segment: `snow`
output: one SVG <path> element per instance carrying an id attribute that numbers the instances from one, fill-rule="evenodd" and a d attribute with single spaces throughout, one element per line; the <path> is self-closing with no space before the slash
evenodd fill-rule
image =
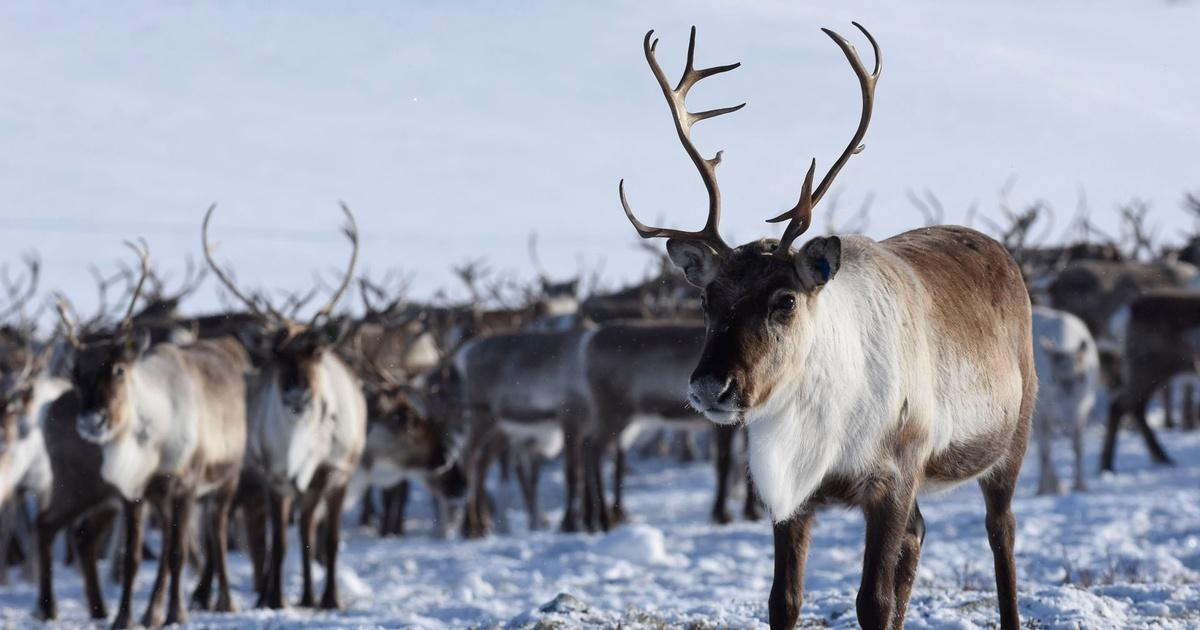
<path id="1" fill-rule="evenodd" d="M 525 532 L 524 512 L 514 504 L 506 512 L 512 531 L 476 541 L 435 539 L 426 495 L 415 492 L 408 538 L 380 540 L 370 530 L 349 526 L 341 558 L 341 592 L 348 609 L 340 613 L 248 610 L 234 615 L 192 614 L 194 627 L 330 628 L 561 627 L 764 627 L 773 566 L 770 526 L 763 522 L 716 526 L 707 521 L 712 499 L 712 464 L 633 459 L 625 501 L 636 522 L 602 535 Z M 1088 493 L 1036 497 L 1036 460 L 1028 457 L 1015 503 L 1021 611 L 1026 624 L 1054 628 L 1188 628 L 1200 621 L 1200 432 L 1166 432 L 1164 437 L 1179 465 L 1167 468 L 1151 464 L 1135 435 L 1122 434 L 1118 474 L 1092 478 Z M 997 623 L 991 556 L 984 533 L 982 501 L 972 483 L 954 490 L 920 499 L 928 530 L 907 628 L 990 628 Z M 859 512 L 831 508 L 818 515 L 807 573 L 803 623 L 810 626 L 855 627 L 854 602 L 860 573 L 863 527 Z M 0 592 L 0 625 L 29 627 L 36 589 L 13 570 L 13 583 Z M 81 598 L 81 582 L 72 569 L 58 567 L 55 580 L 65 627 L 90 627 Z M 242 553 L 231 556 L 235 596 L 244 610 L 253 603 L 248 566 Z M 561 500 L 561 477 L 556 470 L 542 486 L 543 504 L 554 508 Z M 136 602 L 140 612 L 153 578 L 154 564 L 146 563 L 139 575 Z M 299 597 L 298 555 L 293 544 L 287 567 L 289 595 Z M 1088 435 L 1088 469 L 1094 469 L 1101 434 L 1095 427 Z M 1057 445 L 1057 466 L 1067 471 L 1071 451 L 1065 441 Z M 107 601 L 115 603 L 118 586 L 106 582 Z M 317 566 L 318 586 L 325 576 Z"/>
<path id="2" fill-rule="evenodd" d="M 639 276 L 647 264 L 617 203 L 617 180 L 625 178 L 630 202 L 644 220 L 695 228 L 705 208 L 704 188 L 675 138 L 663 101 L 641 54 L 642 35 L 652 27 L 661 38 L 658 55 L 672 80 L 682 66 L 690 24 L 698 27 L 697 64 L 743 61 L 741 69 L 703 82 L 693 93 L 693 110 L 749 102 L 742 112 L 696 125 L 695 142 L 706 156 L 725 149 L 721 172 L 725 235 L 737 243 L 773 233 L 762 221 L 794 203 L 809 159 L 825 169 L 845 145 L 858 119 L 858 90 L 844 57 L 818 29 L 831 26 L 870 52 L 849 21 L 863 22 L 883 45 L 884 64 L 866 150 L 847 165 L 834 189 L 846 215 L 873 191 L 871 236 L 886 237 L 923 221 L 905 196 L 929 188 L 946 204 L 948 221 L 961 222 L 974 201 L 982 214 L 997 217 L 998 190 L 1014 176 L 1013 205 L 1045 200 L 1057 208 L 1056 238 L 1064 231 L 1082 190 L 1099 226 L 1116 233 L 1116 205 L 1138 195 L 1153 205 L 1150 220 L 1167 240 L 1192 223 L 1178 205 L 1184 191 L 1196 186 L 1195 159 L 1200 150 L 1200 82 L 1195 82 L 1192 51 L 1200 2 L 1181 0 L 1086 0 L 946 3 L 939 0 L 767 2 L 700 1 L 569 3 L 541 0 L 509 4 L 371 1 L 348 6 L 320 3 L 3 3 L 0 10 L 0 244 L 6 262 L 35 246 L 45 257 L 45 286 L 63 290 L 87 312 L 96 301 L 87 266 L 128 259 L 121 240 L 145 235 L 156 261 L 179 274 L 185 253 L 198 257 L 201 213 L 218 200 L 212 236 L 247 286 L 297 290 L 347 259 L 336 202 L 343 198 L 356 211 L 363 234 L 362 264 L 378 274 L 395 266 L 414 273 L 413 294 L 427 297 L 440 286 L 462 294 L 448 267 L 476 257 L 531 280 L 524 238 L 538 229 L 543 261 L 557 278 L 603 261 L 609 284 Z M 212 280 L 184 308 L 200 312 L 218 305 Z"/>

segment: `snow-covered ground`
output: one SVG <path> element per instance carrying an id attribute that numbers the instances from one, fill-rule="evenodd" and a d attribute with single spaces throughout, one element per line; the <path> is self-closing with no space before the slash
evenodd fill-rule
<path id="1" fill-rule="evenodd" d="M 764 628 L 772 568 L 770 527 L 765 522 L 718 526 L 707 523 L 712 489 L 710 463 L 680 464 L 663 460 L 634 460 L 626 501 L 637 522 L 606 535 L 526 533 L 521 510 L 509 509 L 512 532 L 473 542 L 434 540 L 425 499 L 415 498 L 409 538 L 380 540 L 366 530 L 350 528 L 342 557 L 344 613 L 328 614 L 294 608 L 280 613 L 252 610 L 234 615 L 193 614 L 194 627 L 432 627 L 570 628 L 596 626 L 638 628 L 713 627 Z M 1015 505 L 1019 528 L 1017 551 L 1023 620 L 1031 627 L 1104 628 L 1183 628 L 1200 626 L 1200 433 L 1167 432 L 1164 440 L 1179 463 L 1176 467 L 1152 466 L 1134 435 L 1122 435 L 1118 476 L 1092 479 L 1089 493 L 1057 497 L 1035 497 L 1036 460 L 1029 457 Z M 908 628 L 990 628 L 997 624 L 990 556 L 982 521 L 983 504 L 973 484 L 920 500 L 928 529 L 919 578 L 908 617 Z M 831 509 L 819 516 L 809 564 L 803 623 L 807 626 L 855 627 L 854 603 L 861 562 L 862 520 L 858 512 Z M 34 585 L 16 581 L 0 592 L 0 627 L 25 627 L 33 623 Z M 69 569 L 56 572 L 62 622 L 67 627 L 91 627 L 81 600 L 81 580 Z M 253 603 L 246 559 L 235 553 L 232 565 L 237 598 L 244 608 Z M 139 574 L 137 606 L 143 606 L 155 569 L 149 562 Z M 542 490 L 546 506 L 558 505 L 561 476 L 554 474 Z M 290 594 L 299 596 L 298 557 L 289 558 Z M 1089 433 L 1089 461 L 1094 463 L 1101 433 Z M 1069 461 L 1064 443 L 1058 463 L 1064 473 Z M 108 600 L 115 600 L 118 588 L 106 585 Z"/>

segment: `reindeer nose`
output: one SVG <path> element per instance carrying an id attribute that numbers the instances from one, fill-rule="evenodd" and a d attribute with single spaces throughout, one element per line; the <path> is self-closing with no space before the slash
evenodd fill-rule
<path id="1" fill-rule="evenodd" d="M 728 405 L 734 397 L 736 392 L 736 381 L 731 375 L 720 376 L 712 374 L 705 374 L 691 378 L 689 389 L 689 400 L 700 410 L 707 410 L 715 407 Z"/>

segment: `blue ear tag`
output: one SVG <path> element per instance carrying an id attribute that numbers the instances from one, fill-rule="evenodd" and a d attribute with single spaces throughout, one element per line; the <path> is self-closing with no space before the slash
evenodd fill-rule
<path id="1" fill-rule="evenodd" d="M 827 282 L 831 274 L 831 267 L 829 263 L 826 259 L 823 258 L 816 261 L 817 268 L 821 275 L 822 282 Z"/>

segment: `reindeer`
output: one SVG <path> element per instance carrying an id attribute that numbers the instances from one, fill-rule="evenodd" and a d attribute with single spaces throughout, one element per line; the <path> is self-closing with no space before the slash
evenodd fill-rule
<path id="1" fill-rule="evenodd" d="M 533 331 L 487 336 L 467 342 L 455 355 L 454 365 L 459 381 L 461 406 L 468 426 L 467 446 L 464 451 L 469 487 L 463 534 L 469 538 L 485 536 L 491 524 L 486 487 L 487 473 L 493 460 L 506 447 L 514 447 L 519 456 L 525 457 L 521 486 L 532 530 L 542 527 L 544 518 L 538 508 L 536 487 L 541 460 L 565 451 L 566 496 L 561 527 L 563 531 L 577 531 L 579 526 L 576 506 L 579 490 L 581 436 L 589 411 L 583 375 L 583 348 L 592 332 L 589 326 L 562 332 Z"/>
<path id="2" fill-rule="evenodd" d="M 701 322 L 669 322 L 635 322 L 615 323 L 602 327 L 591 336 L 585 350 L 585 368 L 593 414 L 586 435 L 585 448 L 587 500 L 583 516 L 590 531 L 597 522 L 606 531 L 613 522 L 624 522 L 628 519 L 622 499 L 625 452 L 642 431 L 663 426 L 688 429 L 704 427 L 704 417 L 686 404 L 687 378 L 699 358 L 706 330 Z M 711 514 L 714 522 L 724 524 L 733 521 L 726 505 L 733 459 L 733 445 L 736 427 L 718 426 L 715 431 L 717 455 L 715 459 L 716 493 Z M 599 458 L 611 448 L 615 451 L 613 471 L 613 501 L 611 510 L 600 500 L 604 497 Z M 746 519 L 756 520 L 760 517 L 759 504 L 752 488 L 748 488 L 744 512 Z"/>
<path id="3" fill-rule="evenodd" d="M 287 529 L 293 501 L 298 501 L 300 509 L 299 528 L 303 583 L 301 606 L 316 606 L 311 570 L 318 508 L 324 506 L 326 523 L 322 550 L 327 563 L 326 582 L 320 605 L 324 609 L 340 609 L 337 579 L 337 560 L 343 505 L 348 483 L 362 456 L 366 434 L 366 406 L 360 382 L 333 350 L 343 328 L 331 316 L 332 310 L 351 284 L 359 250 L 358 232 L 352 212 L 343 204 L 341 208 L 349 223 L 344 232 L 352 245 L 352 254 L 343 282 L 306 324 L 292 321 L 260 298 L 254 300 L 238 289 L 228 273 L 214 261 L 207 230 L 216 205 L 207 210 L 202 228 L 202 243 L 208 265 L 230 294 L 243 303 L 273 333 L 266 353 L 257 358 L 258 371 L 250 377 L 247 388 L 249 428 L 246 461 L 256 487 L 264 490 L 270 505 L 271 547 L 266 569 L 256 586 L 259 593 L 258 605 L 277 609 L 285 607 L 282 572 L 287 543 Z"/>
<path id="4" fill-rule="evenodd" d="M 1146 419 L 1146 408 L 1155 391 L 1164 384 L 1168 384 L 1174 375 L 1198 372 L 1196 357 L 1200 355 L 1200 338 L 1196 335 L 1200 327 L 1200 295 L 1192 292 L 1173 290 L 1160 290 L 1145 294 L 1131 305 L 1128 327 L 1123 348 L 1121 385 L 1111 400 L 1104 444 L 1099 465 L 1102 471 L 1113 471 L 1116 453 L 1116 443 L 1120 422 L 1127 415 L 1132 415 L 1136 426 L 1143 436 L 1152 460 L 1162 464 L 1172 463 Z"/>
<path id="5" fill-rule="evenodd" d="M 430 417 L 422 403 L 419 390 L 392 378 L 386 370 L 371 363 L 370 370 L 373 376 L 364 378 L 368 422 L 366 446 L 359 471 L 354 478 L 358 485 L 369 484 L 385 489 L 383 507 L 379 525 L 379 536 L 404 535 L 404 513 L 410 480 L 418 480 L 424 483 L 437 498 L 460 499 L 466 491 L 466 479 L 454 446 L 454 432 L 442 418 Z"/>
<path id="6" fill-rule="evenodd" d="M 735 69 L 738 64 L 701 69 L 694 68 L 695 31 L 693 27 L 683 77 L 673 89 L 656 60 L 653 30 L 644 37 L 644 55 L 667 101 L 680 140 L 710 194 L 705 227 L 695 232 L 646 226 L 633 215 L 621 184 L 618 189 L 626 216 L 643 238 L 667 237 L 667 252 L 692 283 L 703 289 L 707 329 L 703 351 L 689 381 L 689 403 L 716 424 L 747 427 L 752 479 L 774 522 L 775 577 L 768 605 L 772 628 L 795 627 L 802 599 L 803 572 L 815 507 L 834 500 L 861 506 L 866 518 L 866 549 L 857 606 L 859 624 L 872 628 L 902 627 L 924 533 L 917 492 L 978 479 L 987 506 L 986 527 L 994 558 L 1001 626 L 1015 629 L 1019 625 L 1014 551 L 1015 523 L 1011 503 L 1030 430 L 1037 388 L 1031 328 L 1031 307 L 1018 265 L 1000 243 L 974 230 L 953 226 L 925 227 L 878 242 L 862 236 L 815 237 L 795 252 L 790 245 L 812 225 L 812 211 L 850 157 L 859 151 L 870 120 L 880 65 L 879 47 L 870 33 L 856 23 L 875 51 L 875 68 L 868 72 L 849 41 L 827 29 L 858 77 L 864 108 L 852 140 L 814 190 L 815 160 L 809 165 L 797 205 L 769 221 L 788 223 L 780 240 L 762 239 L 732 249 L 719 235 L 720 197 L 715 172 L 722 155 L 704 159 L 689 137 L 693 123 L 738 110 L 745 104 L 691 114 L 685 107 L 686 94 L 700 79 Z"/>
<path id="7" fill-rule="evenodd" d="M 39 578 L 39 594 L 35 616 L 48 621 L 58 616 L 53 589 L 52 543 L 59 529 L 73 521 L 78 566 L 85 582 L 85 591 L 91 616 L 99 620 L 108 617 L 97 572 L 98 545 L 115 517 L 114 490 L 99 478 L 99 449 L 78 437 L 75 427 L 79 401 L 68 380 L 47 375 L 44 365 L 55 344 L 48 341 L 36 355 L 29 348 L 22 371 L 4 375 L 0 413 L 0 506 L 17 494 L 29 493 L 35 498 L 38 508 L 35 528 L 37 543 L 36 565 Z"/>
<path id="8" fill-rule="evenodd" d="M 117 489 L 125 503 L 126 538 L 122 601 L 113 625 L 122 629 L 130 624 L 133 587 L 140 561 L 143 518 L 146 501 L 154 503 L 163 521 L 167 540 L 142 625 L 161 626 L 164 588 L 169 570 L 170 580 L 167 624 L 181 623 L 187 620 L 182 591 L 182 566 L 186 559 L 192 505 L 198 498 L 208 502 L 213 544 L 207 551 L 215 557 L 220 588 L 217 610 L 233 610 L 224 555 L 228 512 L 235 493 L 246 441 L 245 387 L 244 376 L 250 368 L 246 353 L 235 339 L 206 340 L 187 345 L 164 343 L 150 347 L 148 333 L 133 328 L 133 311 L 149 271 L 149 252 L 143 241 L 141 248 L 127 243 L 141 258 L 142 273 L 121 324 L 109 335 L 82 342 L 74 332 L 70 319 L 62 318 L 75 353 L 72 381 L 81 396 L 77 428 L 81 437 L 101 446 L 100 476 Z"/>
<path id="9" fill-rule="evenodd" d="M 1035 363 L 1040 384 L 1033 422 L 1038 441 L 1039 461 L 1038 494 L 1055 494 L 1061 492 L 1052 457 L 1052 441 L 1056 430 L 1066 429 L 1070 436 L 1074 453 L 1074 491 L 1086 490 L 1083 459 L 1083 433 L 1095 402 L 1100 376 L 1099 357 L 1095 343 L 1082 320 L 1069 313 L 1040 306 L 1033 306 L 1033 334 L 1038 340 L 1035 349 Z"/>

